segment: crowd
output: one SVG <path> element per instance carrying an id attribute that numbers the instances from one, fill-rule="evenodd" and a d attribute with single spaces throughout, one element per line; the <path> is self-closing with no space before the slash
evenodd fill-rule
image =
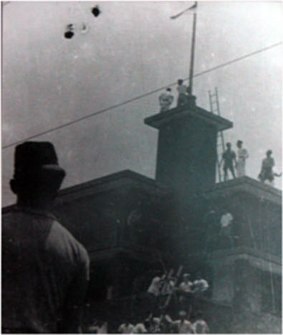
<path id="1" fill-rule="evenodd" d="M 192 334 L 198 334 L 209 333 L 209 328 L 206 321 L 204 319 L 201 311 L 198 311 L 191 321 L 188 320 L 186 311 L 180 310 L 178 314 L 178 318 L 174 321 L 169 314 L 163 314 L 157 315 L 151 314 L 142 322 L 138 323 L 135 325 L 128 322 L 121 324 L 118 329 L 118 333 L 136 334 L 139 333 L 164 334 L 169 333 Z"/>
<path id="2" fill-rule="evenodd" d="M 143 320 L 139 319 L 137 323 L 137 318 L 127 315 L 124 320 L 115 331 L 119 333 L 127 334 L 146 333 L 181 333 L 185 334 L 196 333 L 209 333 L 209 327 L 204 319 L 202 311 L 198 309 L 194 301 L 195 297 L 200 297 L 206 292 L 209 287 L 208 282 L 198 273 L 192 281 L 191 275 L 187 273 L 183 274 L 180 281 L 179 277 L 183 268 L 181 266 L 174 277 L 172 271 L 165 273 L 158 272 L 151 280 L 146 293 L 147 297 L 144 303 L 149 313 L 147 317 Z M 107 333 L 107 322 L 96 320 L 88 329 L 88 333 Z M 172 318 L 171 314 L 172 310 L 179 310 L 176 319 Z M 170 308 L 170 305 L 174 305 L 174 309 Z"/>
<path id="3" fill-rule="evenodd" d="M 160 314 L 159 318 L 156 316 L 148 319 L 146 323 L 150 331 L 151 332 L 172 333 L 193 333 L 197 332 L 195 328 L 197 324 L 199 324 L 202 317 L 201 313 L 199 311 L 196 315 L 195 323 L 192 323 L 185 318 L 193 314 L 194 302 L 194 297 L 202 295 L 207 290 L 209 286 L 206 280 L 202 278 L 199 273 L 194 280 L 191 280 L 190 274 L 186 273 L 182 275 L 182 279 L 178 284 L 178 272 L 175 278 L 170 273 L 161 275 L 158 275 L 153 278 L 147 291 L 151 301 L 151 316 Z M 175 306 L 180 310 L 179 315 L 180 319 L 173 321 L 169 315 L 165 313 L 172 299 Z"/>
<path id="4" fill-rule="evenodd" d="M 187 273 L 183 274 L 182 279 L 179 284 L 179 273 L 175 277 L 170 274 L 156 275 L 152 280 L 147 290 L 147 292 L 149 299 L 149 305 L 153 314 L 158 310 L 162 311 L 166 309 L 169 305 L 173 299 L 175 304 L 179 308 L 188 310 L 190 313 L 193 306 L 193 301 L 195 296 L 201 296 L 209 287 L 208 282 L 199 274 L 197 274 L 194 280 L 191 280 L 191 276 Z"/>

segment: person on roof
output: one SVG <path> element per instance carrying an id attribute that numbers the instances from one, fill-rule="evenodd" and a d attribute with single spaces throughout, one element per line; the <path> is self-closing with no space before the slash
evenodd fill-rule
<path id="1" fill-rule="evenodd" d="M 274 172 L 273 169 L 275 165 L 275 161 L 273 157 L 272 156 L 272 150 L 268 150 L 266 153 L 266 158 L 264 158 L 262 162 L 261 169 L 260 173 L 258 177 L 260 181 L 264 183 L 268 182 L 271 186 L 274 186 L 274 177 L 279 177 L 283 174 Z"/>
<path id="2" fill-rule="evenodd" d="M 236 155 L 234 151 L 233 152 L 231 143 L 228 142 L 226 145 L 227 149 L 223 152 L 221 163 L 223 162 L 224 180 L 225 181 L 229 180 L 228 179 L 228 170 L 230 171 L 234 179 L 235 177 L 234 166 L 236 163 Z"/>
<path id="3" fill-rule="evenodd" d="M 164 92 L 159 96 L 160 112 L 164 112 L 169 110 L 171 105 L 172 105 L 174 98 L 171 92 L 171 88 L 167 88 L 165 92 Z"/>
<path id="4" fill-rule="evenodd" d="M 246 169 L 245 171 L 246 165 L 246 161 L 249 156 L 247 149 L 243 148 L 243 141 L 239 140 L 237 142 L 238 151 L 237 152 L 237 161 L 236 163 L 237 177 L 242 177 L 246 175 Z"/>
<path id="5" fill-rule="evenodd" d="M 177 107 L 183 106 L 187 104 L 188 103 L 187 86 L 184 85 L 183 80 L 184 79 L 179 79 L 177 82 L 177 90 L 178 94 Z"/>

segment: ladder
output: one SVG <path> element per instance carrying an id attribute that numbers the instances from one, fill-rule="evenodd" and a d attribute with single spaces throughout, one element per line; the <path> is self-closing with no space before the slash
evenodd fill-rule
<path id="1" fill-rule="evenodd" d="M 222 182 L 223 180 L 223 176 L 221 168 L 221 163 L 222 155 L 225 150 L 225 144 L 223 131 L 219 131 L 217 134 L 217 168 L 218 182 Z M 214 114 L 221 116 L 220 109 L 218 93 L 217 87 L 215 87 L 213 92 L 209 91 L 208 93 L 209 95 L 210 111 Z"/>

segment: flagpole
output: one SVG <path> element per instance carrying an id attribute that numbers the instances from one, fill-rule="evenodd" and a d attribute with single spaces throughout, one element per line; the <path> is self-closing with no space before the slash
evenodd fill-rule
<path id="1" fill-rule="evenodd" d="M 191 96 L 193 93 L 193 85 L 194 67 L 195 49 L 195 43 L 196 31 L 197 13 L 194 13 L 193 16 L 193 27 L 192 31 L 191 50 L 190 64 L 189 79 L 189 92 L 188 92 Z"/>
<path id="2" fill-rule="evenodd" d="M 189 77 L 189 82 L 188 89 L 187 91 L 189 95 L 192 95 L 193 91 L 193 85 L 194 67 L 195 49 L 196 29 L 197 18 L 197 14 L 195 11 L 193 14 L 193 27 L 192 31 L 191 48 L 190 62 Z M 197 5 L 198 5 L 197 1 L 195 1 L 194 5 L 193 5 L 186 9 L 176 15 L 169 17 L 172 19 L 176 19 L 183 15 L 184 13 L 188 11 L 197 9 Z"/>

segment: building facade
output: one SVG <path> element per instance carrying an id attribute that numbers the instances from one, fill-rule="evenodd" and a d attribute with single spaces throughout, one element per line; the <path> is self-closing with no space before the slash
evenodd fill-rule
<path id="1" fill-rule="evenodd" d="M 86 323 L 91 323 L 95 318 L 109 321 L 109 330 L 115 332 L 122 321 L 129 317 L 138 322 L 148 315 L 145 291 L 156 272 L 181 268 L 195 276 L 198 272 L 209 281 L 208 292 L 196 301 L 197 307 L 202 310 L 209 324 L 212 333 L 281 333 L 281 192 L 246 176 L 216 184 L 217 133 L 233 127 L 232 122 L 196 106 L 195 97 L 191 97 L 188 105 L 157 114 L 145 119 L 146 124 L 158 130 L 158 148 L 155 180 L 127 170 L 62 190 L 54 209 L 59 219 L 88 250 L 91 261 L 91 278 L 86 305 Z M 177 312 L 172 306 L 173 315 Z M 3 211 L 10 211 L 10 206 Z"/>

